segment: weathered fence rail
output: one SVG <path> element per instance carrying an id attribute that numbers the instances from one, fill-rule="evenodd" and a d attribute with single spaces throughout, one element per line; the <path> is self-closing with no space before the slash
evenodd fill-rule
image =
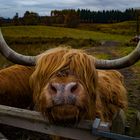
<path id="1" fill-rule="evenodd" d="M 44 119 L 40 113 L 38 112 L 32 111 L 16 108 L 0 105 L 0 123 L 6 125 L 12 126 L 29 130 L 45 134 L 55 135 L 64 137 L 79 140 L 96 140 L 98 137 L 92 135 L 92 130 L 91 132 L 92 126 L 92 122 L 88 121 L 81 122 L 78 126 L 72 127 L 66 127 L 54 125 L 50 125 L 48 121 Z"/>
<path id="2" fill-rule="evenodd" d="M 140 140 L 140 138 L 136 138 L 118 134 L 113 133 L 105 131 L 98 129 L 100 124 L 101 127 L 101 125 L 102 124 L 98 121 L 93 123 L 93 121 L 83 121 L 77 125 L 75 126 L 66 127 L 64 126 L 59 126 L 50 124 L 48 120 L 44 119 L 40 113 L 38 112 L 22 109 L 11 107 L 0 105 L 0 124 L 6 125 L 33 131 L 36 132 L 38 132 L 44 134 L 60 136 L 77 140 L 97 140 L 100 136 L 110 138 L 117 140 Z M 102 125 L 105 128 L 104 126 L 105 124 Z"/>

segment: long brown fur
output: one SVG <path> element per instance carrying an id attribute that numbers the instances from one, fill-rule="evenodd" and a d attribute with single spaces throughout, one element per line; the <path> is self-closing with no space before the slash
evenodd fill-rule
<path id="1" fill-rule="evenodd" d="M 127 93 L 124 84 L 123 77 L 118 71 L 114 70 L 98 70 L 98 82 L 97 91 L 96 108 L 96 115 L 102 118 L 102 120 L 106 121 L 110 121 L 112 120 L 115 113 L 117 113 L 117 110 L 118 112 L 120 108 L 125 110 L 127 107 L 128 102 L 127 101 Z"/>
<path id="2" fill-rule="evenodd" d="M 34 88 L 33 98 L 34 102 L 38 104 L 39 98 L 43 87 L 51 78 L 54 75 L 58 72 L 67 69 L 71 69 L 69 70 L 73 71 L 75 76 L 78 77 L 85 87 L 87 91 L 88 104 L 84 105 L 87 106 L 87 116 L 86 114 L 87 119 L 94 119 L 95 117 L 95 111 L 97 116 L 101 117 L 104 120 L 111 120 L 113 116 L 118 110 L 120 108 L 125 109 L 127 106 L 127 100 L 126 91 L 123 83 L 123 79 L 122 75 L 118 72 L 114 70 L 110 71 L 96 70 L 96 69 L 94 65 L 93 57 L 80 50 L 65 48 L 55 48 L 43 54 L 37 62 L 36 68 L 30 79 L 30 83 L 32 87 L 33 88 Z"/>
<path id="3" fill-rule="evenodd" d="M 96 95 L 97 75 L 94 65 L 94 63 L 93 58 L 92 58 L 83 51 L 74 49 L 64 48 L 55 48 L 42 55 L 40 59 L 39 59 L 37 63 L 36 68 L 30 79 L 30 83 L 32 88 L 34 87 L 33 99 L 35 104 L 39 104 L 39 100 L 42 89 L 45 85 L 52 77 L 52 76 L 56 74 L 60 71 L 67 70 L 67 69 L 72 71 L 77 78 L 80 79 L 81 82 L 85 87 L 87 91 L 87 94 L 88 104 L 86 105 L 88 109 L 87 108 L 89 118 L 92 119 L 95 115 L 93 116 L 94 111 L 89 111 L 95 109 L 95 102 L 93 96 L 95 96 Z"/>
<path id="4" fill-rule="evenodd" d="M 29 85 L 29 78 L 32 73 L 34 70 L 34 68 L 22 66 L 20 65 L 13 65 L 13 66 L 0 70 L 0 104 L 16 107 L 25 108 L 27 108 L 30 104 L 32 100 L 32 94 Z"/>
<path id="5" fill-rule="evenodd" d="M 48 82 L 61 71 L 70 70 L 77 79 L 79 79 L 82 84 L 86 90 L 86 97 L 87 103 L 82 102 L 81 104 L 85 106 L 87 110 L 86 111 L 83 119 L 94 119 L 95 117 L 99 117 L 105 121 L 111 121 L 115 113 L 120 109 L 127 109 L 127 101 L 126 90 L 124 86 L 123 80 L 123 76 L 117 71 L 113 70 L 96 70 L 94 63 L 94 57 L 80 50 L 59 47 L 59 48 L 52 49 L 42 54 L 38 60 L 34 71 L 34 68 L 27 67 L 16 65 L 5 69 L 0 71 L 0 103 L 2 104 L 14 106 L 19 107 L 25 107 L 31 103 L 28 102 L 32 102 L 32 95 L 33 97 L 33 101 L 35 105 L 37 110 L 43 113 L 42 106 L 46 106 L 46 102 L 41 99 L 43 89 Z M 47 105 L 52 102 L 49 99 Z M 20 105 L 22 101 L 22 106 Z"/>

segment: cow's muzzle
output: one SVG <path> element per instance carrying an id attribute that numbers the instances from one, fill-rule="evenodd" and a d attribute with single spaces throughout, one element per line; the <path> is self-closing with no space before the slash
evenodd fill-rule
<path id="1" fill-rule="evenodd" d="M 80 89 L 79 84 L 75 82 L 71 82 L 66 84 L 60 83 L 51 83 L 49 86 L 49 91 L 51 92 L 48 92 L 52 95 L 52 99 L 54 106 L 57 106 L 67 104 L 74 105 L 76 101 L 77 96 Z"/>

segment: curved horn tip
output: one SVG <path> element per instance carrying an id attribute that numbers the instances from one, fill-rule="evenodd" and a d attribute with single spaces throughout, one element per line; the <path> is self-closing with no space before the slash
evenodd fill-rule
<path id="1" fill-rule="evenodd" d="M 1 31 L 1 27 L 0 29 L 0 53 L 9 60 L 14 63 L 16 63 L 22 65 L 26 65 L 31 66 L 35 65 L 36 60 L 36 56 L 28 56 L 20 54 L 11 49 L 7 44 L 5 40 Z"/>
<path id="2" fill-rule="evenodd" d="M 101 69 L 119 69 L 128 67 L 135 64 L 139 59 L 140 61 L 140 40 L 137 44 L 137 46 L 132 52 L 125 56 L 124 57 L 112 60 L 106 60 L 100 59 L 96 59 L 95 63 L 96 67 L 96 68 Z"/>

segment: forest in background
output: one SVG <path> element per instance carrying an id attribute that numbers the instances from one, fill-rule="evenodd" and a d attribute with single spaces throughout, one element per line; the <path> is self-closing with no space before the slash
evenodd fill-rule
<path id="1" fill-rule="evenodd" d="M 56 10 L 51 11 L 51 12 L 50 16 L 40 16 L 38 13 L 30 11 L 26 11 L 23 16 L 24 17 L 19 17 L 19 15 L 17 12 L 13 18 L 10 18 L 6 19 L 2 17 L 0 17 L 0 26 L 6 26 L 17 25 L 15 26 L 22 25 L 41 25 L 56 26 L 54 25 L 65 27 L 69 27 L 73 28 L 78 26 L 81 23 L 116 23 L 126 21 L 131 21 L 136 20 L 138 19 L 140 14 L 140 10 L 136 9 L 138 10 L 131 8 L 133 9 L 126 9 L 125 11 L 113 10 L 93 11 L 86 9 L 80 9 L 76 10 L 72 9 Z"/>

